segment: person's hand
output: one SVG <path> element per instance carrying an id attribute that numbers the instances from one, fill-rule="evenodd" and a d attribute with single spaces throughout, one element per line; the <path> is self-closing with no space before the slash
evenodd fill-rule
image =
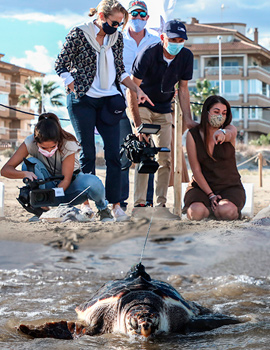
<path id="1" fill-rule="evenodd" d="M 26 171 L 22 172 L 24 173 L 24 177 L 28 178 L 32 181 L 38 178 L 37 177 L 33 172 Z"/>
<path id="2" fill-rule="evenodd" d="M 136 127 L 135 134 L 138 138 L 140 142 L 141 141 L 145 140 L 148 144 L 150 141 L 150 135 L 138 132 Z"/>
<path id="3" fill-rule="evenodd" d="M 154 106 L 154 104 L 146 94 L 139 88 L 138 87 L 137 94 L 137 100 L 138 104 L 145 103 L 147 101 L 150 105 Z"/>
<path id="4" fill-rule="evenodd" d="M 223 198 L 219 195 L 215 195 L 214 193 L 210 195 L 209 198 L 209 199 L 211 203 L 211 208 L 214 212 L 215 211 L 218 205 L 219 200 L 220 200 Z"/>
<path id="5" fill-rule="evenodd" d="M 74 81 L 72 81 L 68 86 L 69 90 L 72 92 L 74 92 Z"/>
<path id="6" fill-rule="evenodd" d="M 191 119 L 187 120 L 185 120 L 185 124 L 188 129 L 190 129 L 195 127 L 200 123 L 198 123 Z"/>
<path id="7" fill-rule="evenodd" d="M 213 134 L 213 138 L 215 143 L 216 144 L 220 143 L 221 144 L 225 142 L 226 135 L 220 130 L 218 130 Z"/>

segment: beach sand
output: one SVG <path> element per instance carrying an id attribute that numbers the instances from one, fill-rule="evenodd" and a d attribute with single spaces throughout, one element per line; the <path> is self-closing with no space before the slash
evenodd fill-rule
<path id="1" fill-rule="evenodd" d="M 18 187 L 22 187 L 23 184 L 21 180 L 7 179 L 1 176 L 0 180 L 5 186 L 4 217 L 0 222 L 0 240 L 8 240 L 46 244 L 54 242 L 55 245 L 60 247 L 65 246 L 64 242 L 71 242 L 84 248 L 89 247 L 93 248 L 103 247 L 124 239 L 140 236 L 145 236 L 148 229 L 150 220 L 146 218 L 140 219 L 131 218 L 129 222 L 111 223 L 101 223 L 97 218 L 95 221 L 86 223 L 78 222 L 60 222 L 56 223 L 44 222 L 28 222 L 33 215 L 22 208 L 16 199 L 19 193 Z M 151 235 L 165 237 L 169 235 L 180 235 L 197 232 L 205 232 L 211 229 L 222 233 L 229 229 L 234 230 L 244 224 L 249 222 L 251 218 L 244 218 L 240 220 L 228 222 L 212 220 L 207 219 L 200 222 L 193 222 L 188 220 L 184 217 L 180 220 L 159 220 L 155 215 L 151 227 Z M 240 171 L 242 178 L 242 182 L 254 183 L 254 215 L 270 204 L 270 174 L 269 170 L 265 170 L 263 174 L 263 187 L 259 187 L 259 176 L 256 170 L 251 171 L 244 169 Z M 130 171 L 130 195 L 127 213 L 130 215 L 133 207 L 134 169 Z M 168 193 L 168 201 L 167 206 L 173 213 L 174 197 L 173 188 L 170 187 Z M 104 183 L 105 177 L 105 168 L 97 169 L 97 174 Z M 0 165 L 3 166 L 6 160 L 2 155 Z M 66 245 L 66 246 L 72 249 L 72 245 Z"/>

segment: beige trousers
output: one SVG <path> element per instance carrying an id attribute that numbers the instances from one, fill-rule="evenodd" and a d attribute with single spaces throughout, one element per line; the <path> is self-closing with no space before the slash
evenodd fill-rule
<path id="1" fill-rule="evenodd" d="M 161 127 L 160 131 L 156 134 L 151 135 L 156 147 L 166 147 L 170 149 L 171 145 L 172 125 L 172 114 L 170 113 L 162 114 L 153 112 L 149 109 L 144 107 L 140 107 L 139 110 L 142 123 L 159 124 Z M 156 155 L 156 159 L 159 164 L 159 168 L 155 174 L 155 191 L 157 204 L 165 204 L 167 199 L 167 192 L 169 183 L 171 166 L 171 152 L 160 152 Z M 145 204 L 146 200 L 148 181 L 149 174 L 138 174 L 138 164 L 135 168 L 134 193 L 134 206 L 141 204 Z"/>

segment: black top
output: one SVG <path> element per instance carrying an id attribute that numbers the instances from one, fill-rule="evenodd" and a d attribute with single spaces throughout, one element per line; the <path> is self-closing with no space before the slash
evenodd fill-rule
<path id="1" fill-rule="evenodd" d="M 242 186 L 239 174 L 237 168 L 235 154 L 235 149 L 231 142 L 225 142 L 222 144 L 215 144 L 213 152 L 213 159 L 209 156 L 207 152 L 203 141 L 200 132 L 199 125 L 189 130 L 194 140 L 196 145 L 197 157 L 200 164 L 202 173 L 210 187 L 216 194 L 226 188 L 233 186 Z"/>
<path id="2" fill-rule="evenodd" d="M 160 113 L 171 113 L 171 102 L 174 95 L 174 87 L 177 82 L 181 80 L 191 80 L 193 72 L 193 55 L 191 51 L 184 47 L 182 49 L 175 57 L 169 66 L 163 57 L 163 43 L 158 43 L 149 46 L 144 50 L 139 53 L 134 62 L 131 72 L 136 78 L 142 80 L 141 88 L 145 92 L 155 105 L 156 106 L 152 106 L 147 102 L 138 106 L 141 107 L 146 107 L 155 112 Z"/>

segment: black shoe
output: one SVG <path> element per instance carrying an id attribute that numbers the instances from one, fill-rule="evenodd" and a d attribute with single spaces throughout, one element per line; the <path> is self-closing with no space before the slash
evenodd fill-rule
<path id="1" fill-rule="evenodd" d="M 100 216 L 100 221 L 103 222 L 112 222 L 114 221 L 114 217 L 113 217 L 109 208 L 108 207 L 106 208 L 98 211 L 97 216 Z"/>

